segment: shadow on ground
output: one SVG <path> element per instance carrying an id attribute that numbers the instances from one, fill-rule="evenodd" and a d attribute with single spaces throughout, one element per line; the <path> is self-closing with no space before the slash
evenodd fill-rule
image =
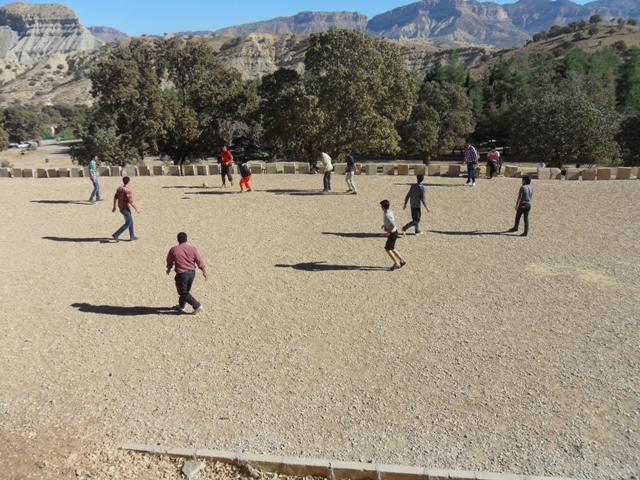
<path id="1" fill-rule="evenodd" d="M 50 236 L 46 236 L 41 239 L 58 242 L 77 243 L 117 243 L 112 237 L 62 237 Z"/>
<path id="2" fill-rule="evenodd" d="M 381 238 L 386 237 L 383 233 L 361 233 L 355 232 L 357 233 L 343 232 L 345 233 L 339 232 L 322 232 L 323 235 L 329 235 L 341 237 L 346 238 L 358 238 L 362 239 L 367 238 Z"/>
<path id="3" fill-rule="evenodd" d="M 322 191 L 316 190 L 310 190 L 288 189 L 269 189 L 267 190 L 259 190 L 262 192 L 270 193 L 278 195 L 304 196 L 314 196 L 337 195 L 344 195 L 347 193 L 334 192 L 330 192 L 326 193 Z"/>
<path id="4" fill-rule="evenodd" d="M 107 315 L 118 316 L 132 316 L 155 315 L 178 315 L 181 313 L 172 308 L 164 307 L 153 307 L 135 306 L 131 307 L 102 305 L 94 305 L 86 303 L 74 303 L 71 306 L 77 309 L 81 312 Z"/>
<path id="5" fill-rule="evenodd" d="M 307 262 L 289 265 L 285 264 L 276 264 L 275 267 L 280 268 L 291 268 L 297 270 L 311 272 L 340 271 L 389 271 L 389 268 L 374 266 L 346 265 L 341 265 L 329 264 L 324 261 L 319 262 Z"/>
<path id="6" fill-rule="evenodd" d="M 241 193 L 242 192 L 236 191 L 200 191 L 198 192 L 185 192 L 184 195 L 233 195 Z M 201 188 L 203 187 L 198 187 Z"/>
<path id="7" fill-rule="evenodd" d="M 91 202 L 85 201 L 61 200 L 32 200 L 31 203 L 41 204 L 60 205 L 95 205 Z"/>
<path id="8" fill-rule="evenodd" d="M 513 237 L 518 235 L 508 231 L 500 231 L 488 232 L 476 230 L 472 231 L 450 231 L 432 230 L 428 230 L 429 233 L 433 233 L 442 235 L 457 236 L 509 236 Z"/>
<path id="9" fill-rule="evenodd" d="M 466 187 L 468 186 L 462 183 L 450 184 L 433 183 L 429 183 L 423 182 L 423 185 L 426 187 L 446 188 L 451 187 Z M 408 183 L 396 183 L 393 185 L 398 186 L 405 186 L 409 187 L 414 184 L 416 183 L 414 182 L 410 182 Z"/>

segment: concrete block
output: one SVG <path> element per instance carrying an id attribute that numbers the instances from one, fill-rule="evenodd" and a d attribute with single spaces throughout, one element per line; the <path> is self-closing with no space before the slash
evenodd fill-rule
<path id="1" fill-rule="evenodd" d="M 33 169 L 22 169 L 22 177 L 25 178 L 33 178 L 35 177 L 35 173 Z"/>
<path id="2" fill-rule="evenodd" d="M 632 177 L 635 177 L 636 179 L 640 179 L 640 167 L 632 167 Z"/>
<path id="3" fill-rule="evenodd" d="M 8 168 L 0 168 L 0 177 L 3 178 L 10 178 L 11 176 L 11 170 Z"/>
<path id="4" fill-rule="evenodd" d="M 181 470 L 187 479 L 188 480 L 195 480 L 199 473 L 206 467 L 206 463 L 201 461 L 193 460 L 187 460 L 183 465 Z"/>
<path id="5" fill-rule="evenodd" d="M 558 168 L 550 168 L 550 179 L 553 180 L 561 180 L 562 178 L 562 170 Z"/>
<path id="6" fill-rule="evenodd" d="M 67 178 L 71 176 L 71 173 L 69 169 L 67 168 L 59 168 L 57 172 L 57 176 L 61 178 Z"/>
<path id="7" fill-rule="evenodd" d="M 298 165 L 298 173 L 301 174 L 309 174 L 310 172 L 310 167 L 308 163 L 304 162 Z"/>
<path id="8" fill-rule="evenodd" d="M 408 176 L 410 173 L 410 166 L 407 164 L 398 164 L 397 167 L 397 171 L 398 175 Z"/>
<path id="9" fill-rule="evenodd" d="M 12 170 L 11 168 L 11 176 L 14 178 L 20 178 L 23 176 L 22 173 L 22 169 L 17 168 L 13 168 Z"/>
<path id="10" fill-rule="evenodd" d="M 200 165 L 196 165 L 196 175 L 201 176 L 207 176 L 208 174 L 208 170 L 207 165 L 203 164 L 198 164 Z"/>
<path id="11" fill-rule="evenodd" d="M 611 178 L 611 168 L 599 168 L 596 170 L 597 180 L 610 180 Z"/>
<path id="12" fill-rule="evenodd" d="M 426 176 L 426 165 L 422 164 L 415 164 L 413 169 L 415 175 L 421 175 Z"/>
<path id="13" fill-rule="evenodd" d="M 597 174 L 597 173 L 596 169 L 586 169 L 582 171 L 581 176 L 583 181 L 591 181 L 596 180 Z"/>
<path id="14" fill-rule="evenodd" d="M 376 472 L 377 466 L 374 464 L 369 464 L 352 462 L 334 461 L 330 461 L 330 468 L 332 475 L 328 478 L 356 480 L 371 480 L 376 479 Z"/>
<path id="15" fill-rule="evenodd" d="M 266 173 L 269 174 L 277 174 L 278 172 L 278 168 L 276 163 L 267 163 L 266 166 Z"/>
<path id="16" fill-rule="evenodd" d="M 551 173 L 549 168 L 538 168 L 537 171 L 537 179 L 540 180 L 546 180 L 550 179 L 550 173 Z"/>
<path id="17" fill-rule="evenodd" d="M 509 178 L 513 178 L 517 177 L 520 172 L 520 171 L 519 167 L 515 166 L 505 166 L 504 169 L 504 176 Z"/>
<path id="18" fill-rule="evenodd" d="M 582 169 L 576 168 L 567 168 L 566 170 L 566 174 L 565 176 L 566 180 L 579 180 Z"/>
<path id="19" fill-rule="evenodd" d="M 459 177 L 461 174 L 462 168 L 461 170 L 461 165 L 457 164 L 449 164 L 448 167 L 447 172 L 447 176 L 454 177 Z"/>
<path id="20" fill-rule="evenodd" d="M 424 480 L 426 477 L 425 472 L 425 468 L 421 467 L 402 466 L 394 465 L 378 465 L 377 470 L 380 480 Z"/>
<path id="21" fill-rule="evenodd" d="M 346 173 L 346 164 L 338 164 L 334 165 L 335 170 L 334 171 L 335 174 L 342 175 Z"/>
<path id="22" fill-rule="evenodd" d="M 430 176 L 440 176 L 441 172 L 441 166 L 439 165 L 428 165 L 427 168 L 427 175 Z"/>
<path id="23" fill-rule="evenodd" d="M 164 166 L 160 165 L 154 165 L 152 168 L 153 175 L 156 176 L 163 176 L 164 174 Z"/>
<path id="24" fill-rule="evenodd" d="M 48 178 L 57 178 L 58 176 L 58 174 L 57 169 L 53 168 L 48 168 L 47 170 L 47 174 Z"/>
<path id="25" fill-rule="evenodd" d="M 110 174 L 112 177 L 121 176 L 122 176 L 122 167 L 118 166 L 110 166 Z"/>
<path id="26" fill-rule="evenodd" d="M 126 165 L 121 171 L 124 176 L 134 177 L 139 175 L 138 167 L 136 166 Z"/>
<path id="27" fill-rule="evenodd" d="M 84 177 L 84 168 L 74 167 L 71 170 L 71 177 Z"/>
<path id="28" fill-rule="evenodd" d="M 165 171 L 167 176 L 180 176 L 180 169 L 178 165 L 171 165 L 167 167 L 166 167 Z"/>
<path id="29" fill-rule="evenodd" d="M 40 168 L 39 167 L 36 171 L 36 177 L 39 178 L 48 178 L 48 174 L 46 169 Z"/>
<path id="30" fill-rule="evenodd" d="M 284 174 L 295 174 L 296 172 L 296 164 L 294 163 L 284 163 L 282 168 Z"/>
<path id="31" fill-rule="evenodd" d="M 377 171 L 378 165 L 376 164 L 375 164 L 370 163 L 366 164 L 366 174 L 369 175 L 377 175 Z"/>
<path id="32" fill-rule="evenodd" d="M 395 164 L 383 164 L 382 167 L 382 171 L 383 175 L 395 175 L 395 168 L 396 168 Z"/>
<path id="33" fill-rule="evenodd" d="M 137 167 L 138 171 L 138 175 L 143 176 L 151 176 L 151 170 L 148 166 L 144 165 L 142 165 Z"/>
<path id="34" fill-rule="evenodd" d="M 183 175 L 188 176 L 195 176 L 196 174 L 196 170 L 194 165 L 183 165 L 182 170 Z"/>
<path id="35" fill-rule="evenodd" d="M 90 178 L 90 171 L 88 166 L 86 166 L 82 168 L 83 172 L 83 176 L 88 178 L 89 176 Z"/>
<path id="36" fill-rule="evenodd" d="M 209 174 L 212 175 L 219 175 L 221 172 L 220 164 L 211 164 L 209 165 L 208 166 Z"/>
<path id="37" fill-rule="evenodd" d="M 102 177 L 106 177 L 111 176 L 110 169 L 108 166 L 99 166 L 98 169 L 97 167 L 98 175 Z"/>
<path id="38" fill-rule="evenodd" d="M 616 179 L 619 180 L 626 180 L 631 179 L 632 168 L 628 167 L 619 167 L 617 168 Z"/>

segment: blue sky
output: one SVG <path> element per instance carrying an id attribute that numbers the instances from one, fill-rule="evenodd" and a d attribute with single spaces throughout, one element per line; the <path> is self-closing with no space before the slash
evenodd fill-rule
<path id="1" fill-rule="evenodd" d="M 213 30 L 227 26 L 268 19 L 274 17 L 291 15 L 304 10 L 333 11 L 359 11 L 370 17 L 396 7 L 412 3 L 413 0 L 334 0 L 238 0 L 234 1 L 208 0 L 58 0 L 74 9 L 85 26 L 110 26 L 134 35 L 147 34 L 161 34 L 166 32 L 202 30 Z M 31 0 L 31 3 L 53 3 L 57 0 Z M 497 0 L 497 3 L 512 3 L 512 0 Z M 586 0 L 578 0 L 578 3 L 586 3 Z"/>

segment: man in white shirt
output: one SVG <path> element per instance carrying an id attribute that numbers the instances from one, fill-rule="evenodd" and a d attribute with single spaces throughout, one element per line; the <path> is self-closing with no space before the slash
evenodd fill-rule
<path id="1" fill-rule="evenodd" d="M 324 169 L 323 186 L 324 186 L 323 191 L 325 193 L 329 193 L 331 190 L 331 176 L 333 169 L 332 160 L 330 156 L 326 153 L 321 150 L 323 149 L 318 149 Z"/>

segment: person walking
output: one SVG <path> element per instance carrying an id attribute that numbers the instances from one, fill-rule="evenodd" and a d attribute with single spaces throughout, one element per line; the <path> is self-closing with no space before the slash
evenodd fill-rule
<path id="1" fill-rule="evenodd" d="M 356 194 L 358 193 L 355 183 L 355 177 L 357 170 L 355 160 L 350 149 L 345 149 L 346 159 L 346 171 L 345 175 L 346 181 L 348 188 L 347 193 Z"/>
<path id="2" fill-rule="evenodd" d="M 488 178 L 494 178 L 499 172 L 501 161 L 500 154 L 496 148 L 495 144 L 493 144 L 491 149 L 487 155 L 487 162 Z"/>
<path id="3" fill-rule="evenodd" d="M 318 149 L 318 152 L 321 158 L 324 167 L 323 186 L 323 192 L 328 194 L 331 190 L 331 176 L 333 169 L 332 160 L 330 156 L 326 153 L 321 150 L 323 149 Z"/>
<path id="4" fill-rule="evenodd" d="M 226 180 L 228 179 L 232 187 L 234 186 L 231 170 L 234 163 L 234 158 L 232 153 L 228 149 L 225 144 L 222 148 L 220 155 L 221 173 L 222 182 L 223 188 L 226 188 Z"/>
<path id="5" fill-rule="evenodd" d="M 173 268 L 175 271 L 175 283 L 179 298 L 179 303 L 175 308 L 182 313 L 186 313 L 185 308 L 187 304 L 192 305 L 194 315 L 203 311 L 203 306 L 190 294 L 196 275 L 196 266 L 202 272 L 205 282 L 208 278 L 205 265 L 196 247 L 187 243 L 188 237 L 186 232 L 180 232 L 177 236 L 178 244 L 169 250 L 166 261 L 166 272 L 168 276 Z"/>
<path id="6" fill-rule="evenodd" d="M 396 243 L 398 236 L 398 231 L 395 222 L 395 218 L 393 213 L 390 208 L 390 202 L 387 200 L 382 200 L 380 205 L 384 213 L 384 222 L 381 228 L 387 233 L 387 240 L 385 246 L 385 250 L 394 263 L 391 269 L 393 270 L 404 267 L 407 264 L 396 249 Z"/>
<path id="7" fill-rule="evenodd" d="M 241 194 L 244 191 L 243 188 L 246 187 L 248 192 L 252 192 L 251 181 L 251 177 L 252 177 L 250 169 L 246 162 L 246 160 L 242 159 L 237 163 L 238 165 L 239 172 L 242 178 L 240 182 L 240 190 Z"/>
<path id="8" fill-rule="evenodd" d="M 133 194 L 129 188 L 130 178 L 126 176 L 122 178 L 123 185 L 118 188 L 114 196 L 112 212 L 116 213 L 116 205 L 126 221 L 112 236 L 114 240 L 118 240 L 119 236 L 128 229 L 129 231 L 130 241 L 138 240 L 134 233 L 134 224 L 131 210 L 132 208 L 139 214 L 140 212 L 134 201 Z"/>
<path id="9" fill-rule="evenodd" d="M 89 163 L 89 175 L 93 185 L 93 190 L 90 197 L 89 202 L 94 203 L 94 201 L 102 201 L 100 190 L 100 186 L 98 177 L 97 164 L 100 158 L 95 154 L 91 159 Z"/>
<path id="10" fill-rule="evenodd" d="M 465 185 L 471 186 L 475 186 L 476 174 L 476 170 L 478 165 L 479 155 L 477 150 L 467 139 L 465 142 L 464 158 L 467 168 L 467 181 Z"/>
<path id="11" fill-rule="evenodd" d="M 426 200 L 426 192 L 425 187 L 422 183 L 424 179 L 424 175 L 417 175 L 416 180 L 418 181 L 410 187 L 410 189 L 405 198 L 403 209 L 407 209 L 407 203 L 410 202 L 412 222 L 410 222 L 402 228 L 403 236 L 407 230 L 413 227 L 415 228 L 415 235 L 422 235 L 423 233 L 420 228 L 421 216 L 421 206 L 424 206 L 427 212 L 430 213 L 430 210 L 427 205 Z"/>
<path id="12" fill-rule="evenodd" d="M 518 232 L 520 220 L 524 215 L 524 231 L 520 236 L 527 236 L 529 229 L 529 214 L 532 206 L 533 190 L 531 186 L 531 177 L 527 175 L 522 177 L 522 185 L 520 188 L 515 209 L 516 209 L 515 226 L 507 232 Z"/>

